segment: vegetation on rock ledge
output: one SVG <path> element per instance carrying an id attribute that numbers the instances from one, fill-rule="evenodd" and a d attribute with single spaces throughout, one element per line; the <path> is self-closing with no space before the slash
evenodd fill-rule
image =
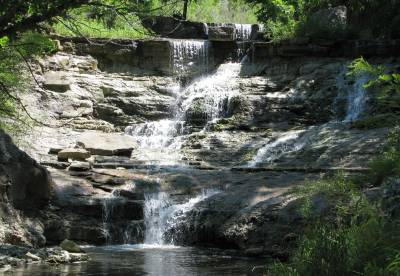
<path id="1" fill-rule="evenodd" d="M 268 267 L 268 274 L 273 275 L 398 275 L 400 271 L 400 219 L 399 207 L 396 201 L 400 195 L 400 128 L 396 127 L 390 134 L 386 148 L 370 165 L 370 171 L 367 175 L 355 177 L 346 177 L 342 174 L 335 177 L 311 182 L 294 190 L 295 194 L 302 200 L 302 214 L 309 224 L 289 263 L 276 263 Z"/>

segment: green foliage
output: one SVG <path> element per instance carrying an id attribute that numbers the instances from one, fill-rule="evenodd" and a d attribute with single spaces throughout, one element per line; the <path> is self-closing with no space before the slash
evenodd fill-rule
<path id="1" fill-rule="evenodd" d="M 324 201 L 334 201 L 338 203 L 331 211 L 333 213 L 342 212 L 342 213 L 346 211 L 343 209 L 338 209 L 350 202 L 357 197 L 357 191 L 356 186 L 353 182 L 348 180 L 343 173 L 338 173 L 336 177 L 332 178 L 318 180 L 309 182 L 294 189 L 293 192 L 302 199 L 303 202 L 301 210 L 302 214 L 307 217 L 311 217 L 313 215 L 312 212 L 314 201 L 317 197 L 323 198 Z"/>
<path id="2" fill-rule="evenodd" d="M 246 0 L 249 4 L 260 5 L 257 14 L 259 21 L 265 23 L 267 35 L 273 40 L 278 40 L 282 38 L 292 37 L 301 36 L 305 36 L 313 38 L 318 38 L 337 39 L 350 37 L 353 38 L 374 38 L 378 37 L 391 38 L 396 38 L 400 37 L 400 17 L 397 12 L 400 8 L 400 1 L 374 0 L 347 1 L 345 0 L 271 0 L 267 1 L 259 0 Z M 339 26 L 322 26 L 319 22 L 312 19 L 312 17 L 317 11 L 331 7 L 335 7 L 341 5 L 347 6 L 348 21 L 346 30 Z M 267 27 L 272 24 L 273 28 Z"/>
<path id="3" fill-rule="evenodd" d="M 58 17 L 53 26 L 56 33 L 63 35 L 82 35 L 88 37 L 119 38 L 145 38 L 150 36 L 150 33 L 142 27 L 140 18 L 152 15 L 173 16 L 178 15 L 182 12 L 183 4 L 179 5 L 174 1 L 155 0 L 147 1 L 101 0 L 102 4 L 106 4 L 108 6 L 83 6 L 79 8 L 68 11 L 66 15 L 62 17 Z M 194 21 L 224 23 L 222 22 L 243 23 L 256 23 L 255 8 L 245 5 L 244 0 L 200 0 L 190 2 L 188 14 L 188 19 Z"/>
<path id="4" fill-rule="evenodd" d="M 145 29 L 141 25 L 137 16 L 133 15 L 128 15 L 124 18 L 117 16 L 111 20 L 105 16 L 96 17 L 91 13 L 92 11 L 86 7 L 83 8 L 75 9 L 69 12 L 67 19 L 60 18 L 53 26 L 55 32 L 61 35 L 72 36 L 80 36 L 102 38 L 134 38 L 136 39 L 149 37 L 149 35 Z"/>
<path id="5" fill-rule="evenodd" d="M 19 110 L 20 105 L 16 91 L 20 91 L 24 89 L 25 85 L 30 78 L 26 61 L 34 56 L 41 55 L 54 51 L 55 46 L 52 40 L 40 34 L 31 32 L 26 32 L 17 39 L 10 40 L 6 37 L 0 38 L 0 120 L 0 127 L 3 128 L 7 127 L 7 120 L 16 117 Z"/>
<path id="6" fill-rule="evenodd" d="M 267 267 L 268 275 L 299 275 L 377 275 L 400 275 L 400 222 L 396 214 L 391 214 L 388 206 L 393 205 L 397 206 L 398 197 L 393 197 L 391 201 L 373 202 L 368 199 L 362 191 L 363 187 L 383 184 L 387 178 L 400 175 L 400 127 L 396 127 L 389 134 L 387 144 L 382 153 L 370 165 L 371 172 L 364 177 L 350 178 L 341 173 L 334 177 L 310 182 L 295 189 L 294 193 L 302 200 L 302 213 L 309 225 L 300 241 L 296 250 L 288 263 L 277 262 Z M 315 213 L 316 198 L 322 199 L 327 205 L 331 212 Z"/>
<path id="7" fill-rule="evenodd" d="M 188 20 L 211 23 L 257 23 L 256 11 L 256 7 L 253 8 L 246 4 L 244 0 L 225 0 L 221 1 L 215 0 L 200 0 L 190 2 L 188 14 Z"/>
<path id="8" fill-rule="evenodd" d="M 276 263 L 268 267 L 269 275 L 377 275 L 392 275 L 400 272 L 399 267 L 400 233 L 399 222 L 388 218 L 384 215 L 379 205 L 369 202 L 362 193 L 353 188 L 353 185 L 340 176 L 332 179 L 321 180 L 304 188 L 305 195 L 309 196 L 323 193 L 331 195 L 329 201 L 333 203 L 337 212 L 329 214 L 329 220 L 325 217 L 315 220 L 308 216 L 308 220 L 311 225 L 302 238 L 295 253 L 288 264 Z M 311 192 L 305 192 L 307 188 L 311 188 Z M 342 199 L 346 197 L 352 201 Z"/>
<path id="9" fill-rule="evenodd" d="M 400 176 L 400 127 L 395 127 L 390 133 L 388 138 L 388 142 L 382 153 L 370 163 L 371 171 L 368 178 L 371 184 L 376 186 L 381 184 L 388 178 L 394 176 Z"/>
<path id="10" fill-rule="evenodd" d="M 386 69 L 383 65 L 373 66 L 366 60 L 362 57 L 360 57 L 351 62 L 352 63 L 348 66 L 349 72 L 346 74 L 349 76 L 358 77 L 363 75 L 366 74 L 370 75 L 372 78 L 376 78 L 380 75 L 384 73 Z"/>
<path id="11" fill-rule="evenodd" d="M 369 80 L 364 84 L 364 88 L 371 92 L 373 99 L 373 109 L 370 116 L 354 124 L 354 127 L 361 128 L 372 128 L 390 126 L 394 126 L 400 122 L 400 75 L 398 72 L 394 72 L 393 68 L 381 65 L 372 65 L 363 58 L 358 58 L 349 65 L 349 71 L 348 76 L 355 78 L 363 76 L 367 76 Z"/>
<path id="12" fill-rule="evenodd" d="M 71 0 L 67 1 L 63 0 L 53 0 L 51 1 L 35 0 L 15 1 L 13 0 L 1 0 L 0 19 L 0 37 L 7 36 L 14 37 L 23 32 L 37 28 L 40 24 L 66 12 L 69 8 L 75 8 L 93 1 L 87 0 Z"/>
<path id="13" fill-rule="evenodd" d="M 298 24 L 299 23 L 292 19 L 285 23 L 284 23 L 280 21 L 267 20 L 266 26 L 265 30 L 271 40 L 275 41 L 280 41 L 289 39 L 295 36 L 296 31 Z"/>

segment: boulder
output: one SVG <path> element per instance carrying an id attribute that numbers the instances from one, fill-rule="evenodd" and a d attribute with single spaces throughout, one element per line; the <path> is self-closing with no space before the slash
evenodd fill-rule
<path id="1" fill-rule="evenodd" d="M 66 239 L 61 242 L 60 246 L 62 249 L 67 251 L 71 253 L 79 253 L 83 252 L 79 245 L 72 241 L 67 239 Z"/>
<path id="2" fill-rule="evenodd" d="M 102 155 L 106 156 L 117 155 L 130 156 L 133 150 L 136 146 L 136 141 L 133 137 L 126 135 L 114 133 L 88 132 L 84 132 L 77 140 L 77 145 L 84 148 L 94 155 Z"/>
<path id="3" fill-rule="evenodd" d="M 29 156 L 14 145 L 10 137 L 5 132 L 0 129 L 0 185 L 11 201 L 13 206 L 19 209 L 30 211 L 40 209 L 45 206 L 50 198 L 51 190 L 51 179 L 48 171 Z"/>
<path id="4" fill-rule="evenodd" d="M 90 153 L 87 150 L 78 148 L 70 148 L 68 149 L 64 149 L 58 152 L 58 160 L 61 161 L 68 161 L 68 159 L 83 161 L 86 159 L 90 157 Z"/>
<path id="5" fill-rule="evenodd" d="M 236 30 L 234 26 L 215 26 L 213 27 L 209 27 L 208 32 L 208 37 L 210 41 L 235 41 L 236 39 Z"/>
<path id="6" fill-rule="evenodd" d="M 50 90 L 57 92 L 65 92 L 69 90 L 70 88 L 70 83 L 67 78 L 66 74 L 64 72 L 56 71 L 49 71 L 51 72 L 46 72 L 44 75 L 44 80 L 43 87 Z"/>
<path id="7" fill-rule="evenodd" d="M 344 5 L 331 8 L 325 9 L 318 11 L 309 17 L 305 25 L 305 34 L 311 37 L 316 38 L 340 38 L 344 33 L 346 29 L 347 25 L 347 9 Z"/>

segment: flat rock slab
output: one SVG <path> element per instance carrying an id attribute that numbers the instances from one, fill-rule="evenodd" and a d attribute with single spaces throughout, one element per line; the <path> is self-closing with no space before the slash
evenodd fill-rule
<path id="1" fill-rule="evenodd" d="M 136 141 L 133 137 L 126 135 L 114 133 L 88 132 L 84 132 L 77 140 L 77 145 L 84 148 L 94 155 L 98 155 L 109 156 L 115 155 L 130 156 L 133 150 L 136 146 Z"/>
<path id="2" fill-rule="evenodd" d="M 65 92 L 69 90 L 70 88 L 70 83 L 67 78 L 67 75 L 63 72 L 53 71 L 51 71 L 44 74 L 44 79 L 45 79 L 43 84 L 44 88 L 57 92 Z"/>
<path id="3" fill-rule="evenodd" d="M 58 160 L 61 161 L 68 161 L 68 159 L 83 161 L 88 158 L 90 157 L 90 152 L 85 149 L 74 148 L 70 148 L 68 149 L 64 149 L 58 152 Z"/>
<path id="4" fill-rule="evenodd" d="M 81 172 L 90 170 L 91 166 L 89 162 L 77 162 L 78 161 L 71 163 L 71 164 L 68 169 L 68 170 L 77 172 Z"/>

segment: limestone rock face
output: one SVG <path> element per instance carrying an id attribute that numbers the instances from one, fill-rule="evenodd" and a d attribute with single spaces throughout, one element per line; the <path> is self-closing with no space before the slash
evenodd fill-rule
<path id="1" fill-rule="evenodd" d="M 45 168 L 39 165 L 25 153 L 18 149 L 12 142 L 10 137 L 2 130 L 0 130 L 0 173 L 1 177 L 0 180 L 4 191 L 16 208 L 27 211 L 33 211 L 37 208 L 39 209 L 46 205 L 50 198 L 51 188 L 51 180 L 50 176 Z"/>
<path id="2" fill-rule="evenodd" d="M 0 199 L 0 243 L 6 243 L 15 245 L 34 246 L 43 246 L 46 240 L 43 234 L 44 227 L 40 220 L 37 219 L 37 213 L 42 210 L 47 204 L 51 196 L 51 179 L 47 170 L 43 167 L 39 165 L 29 156 L 14 145 L 10 137 L 2 130 L 0 130 L 0 187 L 1 192 Z"/>
<path id="3" fill-rule="evenodd" d="M 47 72 L 44 76 L 45 80 L 43 86 L 47 89 L 57 92 L 65 92 L 70 89 L 70 83 L 67 78 L 67 77 L 63 72 L 59 72 L 51 71 L 52 72 Z"/>
<path id="4" fill-rule="evenodd" d="M 107 176 L 112 179 L 111 175 L 106 175 L 107 171 L 98 171 L 104 174 L 96 174 L 92 172 L 73 172 L 62 171 L 51 169 L 54 181 L 54 195 L 52 200 L 53 206 L 44 213 L 42 218 L 44 222 L 44 234 L 49 244 L 59 244 L 65 239 L 93 244 L 104 244 L 108 237 L 111 242 L 124 243 L 125 232 L 132 244 L 142 242 L 143 238 L 142 227 L 143 229 L 143 197 L 130 195 L 130 197 L 112 197 L 110 193 L 115 188 L 123 190 L 128 188 L 125 185 L 125 181 L 121 181 L 112 183 L 103 178 Z M 119 175 L 124 173 L 116 171 Z M 131 174 L 127 178 L 132 179 Z"/>
<path id="5" fill-rule="evenodd" d="M 136 140 L 132 137 L 127 135 L 117 134 L 113 134 L 94 132 L 85 132 L 78 138 L 77 142 L 78 146 L 80 146 L 84 148 L 94 155 L 102 155 L 106 156 L 117 155 L 121 155 L 130 156 L 133 150 L 136 146 Z"/>

